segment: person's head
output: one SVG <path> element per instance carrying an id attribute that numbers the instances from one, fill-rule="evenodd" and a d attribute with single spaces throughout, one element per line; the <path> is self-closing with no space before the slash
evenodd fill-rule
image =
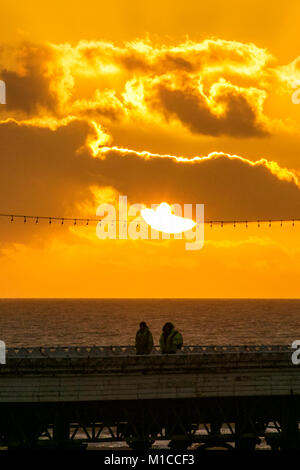
<path id="1" fill-rule="evenodd" d="M 142 321 L 141 323 L 140 321 L 140 329 L 142 330 L 146 328 L 147 328 L 147 326 L 146 322 Z"/>
<path id="2" fill-rule="evenodd" d="M 171 322 L 167 322 L 163 327 L 163 331 L 164 333 L 169 335 L 173 329 L 174 327 L 172 323 Z"/>

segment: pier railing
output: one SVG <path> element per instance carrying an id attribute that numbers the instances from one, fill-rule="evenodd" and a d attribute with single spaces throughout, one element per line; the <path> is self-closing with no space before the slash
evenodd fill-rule
<path id="1" fill-rule="evenodd" d="M 56 358 L 60 357 L 65 358 L 86 358 L 91 357 L 93 358 L 111 356 L 131 356 L 136 355 L 135 347 L 131 345 L 117 346 L 60 346 L 38 347 L 19 347 L 7 348 L 7 358 Z M 258 353 L 262 353 L 291 352 L 291 347 L 287 345 L 186 345 L 176 353 L 180 355 L 193 354 L 202 354 L 204 355 L 220 353 L 235 353 L 247 353 L 251 354 Z M 161 354 L 159 346 L 154 346 L 150 355 L 156 355 Z"/>

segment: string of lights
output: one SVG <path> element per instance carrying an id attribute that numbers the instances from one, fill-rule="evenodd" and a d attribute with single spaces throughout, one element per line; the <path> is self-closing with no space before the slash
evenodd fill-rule
<path id="1" fill-rule="evenodd" d="M 11 224 L 19 219 L 25 223 L 32 220 L 36 225 L 41 221 L 45 221 L 51 224 L 54 222 L 58 222 L 62 225 L 69 222 L 76 226 L 77 225 L 87 225 L 95 223 L 101 223 L 104 218 L 98 217 L 99 218 L 81 217 L 69 217 L 47 216 L 20 214 L 4 214 L 0 213 L 0 218 L 6 218 Z M 248 227 L 249 224 L 255 224 L 259 227 L 263 224 L 268 224 L 270 228 L 273 223 L 280 223 L 280 227 L 288 223 L 295 227 L 295 223 L 300 221 L 300 218 L 284 218 L 280 219 L 276 218 L 270 218 L 266 219 L 251 219 L 237 220 L 239 219 L 223 220 L 216 219 L 214 220 L 206 220 L 203 222 L 212 228 L 215 225 L 223 227 L 225 225 L 231 225 L 235 227 L 242 224 Z M 114 219 L 105 219 L 105 223 L 128 223 L 128 220 Z M 139 216 L 130 216 L 136 218 Z"/>

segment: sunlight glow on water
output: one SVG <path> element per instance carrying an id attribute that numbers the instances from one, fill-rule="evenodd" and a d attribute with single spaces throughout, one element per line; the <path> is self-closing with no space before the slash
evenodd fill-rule
<path id="1" fill-rule="evenodd" d="M 161 328 L 166 321 L 172 321 L 183 334 L 185 344 L 289 344 L 294 340 L 300 338 L 300 300 L 183 300 L 95 300 L 0 300 L 0 324 L 1 338 L 8 346 L 97 345 L 124 345 L 133 344 L 136 331 L 141 320 L 145 320 L 153 332 L 155 344 L 158 344 Z"/>

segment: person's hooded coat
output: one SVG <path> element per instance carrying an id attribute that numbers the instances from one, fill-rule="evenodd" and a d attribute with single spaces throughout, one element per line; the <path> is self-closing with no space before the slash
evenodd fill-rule
<path id="1" fill-rule="evenodd" d="M 160 337 L 160 348 L 162 353 L 165 354 L 174 354 L 179 349 L 181 349 L 183 343 L 183 339 L 181 334 L 175 329 L 173 325 L 172 324 L 172 329 L 169 335 L 168 335 L 166 339 L 163 331 Z"/>

